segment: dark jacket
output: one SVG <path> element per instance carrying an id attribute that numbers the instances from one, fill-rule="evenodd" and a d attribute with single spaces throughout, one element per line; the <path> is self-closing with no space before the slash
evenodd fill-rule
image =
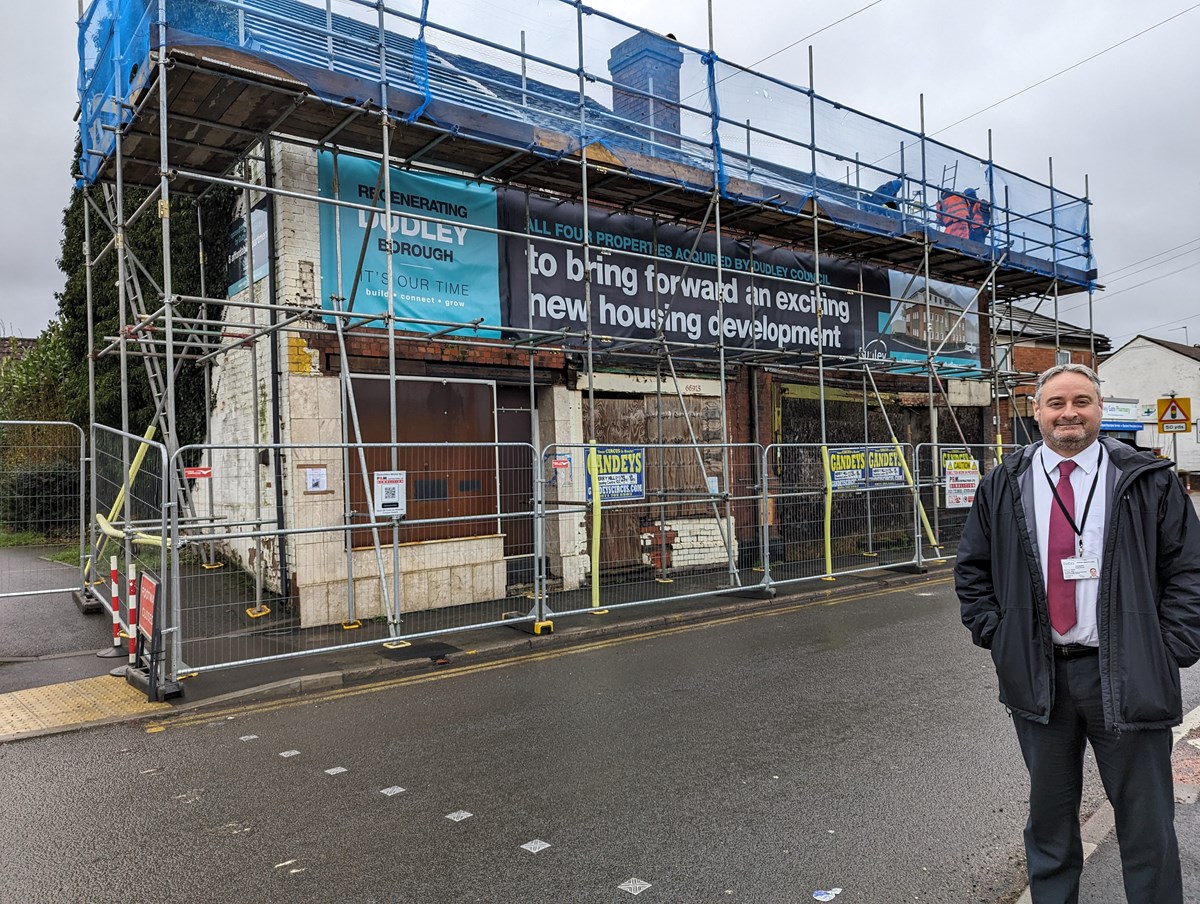
<path id="1" fill-rule="evenodd" d="M 1097 614 L 1103 707 L 1107 729 L 1128 730 L 1173 726 L 1183 719 L 1179 669 L 1200 660 L 1200 520 L 1169 463 L 1113 440 L 1101 439 L 1108 462 L 1106 527 Z M 1055 691 L 1052 642 L 1045 588 L 1035 542 L 1031 462 L 1040 442 L 1011 455 L 982 479 L 958 548 L 954 577 L 963 620 L 977 645 L 991 650 L 999 680 L 1000 700 L 1016 714 L 1045 724 L 1053 707 Z"/>

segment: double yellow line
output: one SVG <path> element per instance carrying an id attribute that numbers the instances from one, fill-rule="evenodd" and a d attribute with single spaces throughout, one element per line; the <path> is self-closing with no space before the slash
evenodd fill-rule
<path id="1" fill-rule="evenodd" d="M 949 576 L 891 589 L 876 589 L 845 595 L 835 595 L 785 606 L 764 608 L 745 613 L 720 616 L 705 620 L 663 628 L 653 628 L 642 632 L 537 652 L 517 654 L 496 660 L 461 666 L 433 673 L 413 675 L 282 699 L 196 712 L 147 723 L 147 732 L 156 733 L 171 729 L 207 724 L 228 718 L 268 713 L 299 706 L 342 700 L 397 688 L 463 677 L 505 668 L 539 662 L 693 631 L 710 629 L 758 618 L 780 616 L 820 607 L 827 607 L 898 592 L 917 590 L 949 583 Z"/>

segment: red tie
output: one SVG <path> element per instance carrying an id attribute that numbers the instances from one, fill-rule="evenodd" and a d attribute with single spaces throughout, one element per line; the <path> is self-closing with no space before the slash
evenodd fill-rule
<path id="1" fill-rule="evenodd" d="M 1060 478 L 1057 484 L 1057 493 L 1062 506 L 1052 499 L 1048 538 L 1047 587 L 1050 620 L 1055 631 L 1064 636 L 1077 622 L 1075 582 L 1063 577 L 1061 560 L 1076 555 L 1076 534 L 1064 513 L 1063 508 L 1074 518 L 1074 495 L 1069 476 L 1077 464 L 1070 460 L 1062 460 L 1058 467 Z"/>

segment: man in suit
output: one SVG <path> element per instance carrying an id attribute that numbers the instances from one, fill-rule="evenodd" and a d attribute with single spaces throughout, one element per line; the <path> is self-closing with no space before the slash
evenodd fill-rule
<path id="1" fill-rule="evenodd" d="M 976 644 L 990 650 L 997 670 L 1001 702 L 1010 710 L 1030 779 L 1029 815 L 1024 835 L 1030 886 L 1034 904 L 1075 904 L 1083 858 L 1079 819 L 1085 746 L 1090 742 L 1115 816 L 1127 900 L 1139 904 L 1182 904 L 1182 882 L 1175 830 L 1170 728 L 1183 719 L 1179 669 L 1200 660 L 1200 519 L 1169 463 L 1110 439 L 1100 439 L 1101 395 L 1098 377 L 1083 365 L 1063 364 L 1040 374 L 1033 407 L 1043 441 L 1010 455 L 982 479 L 959 545 L 954 575 L 963 620 Z"/>

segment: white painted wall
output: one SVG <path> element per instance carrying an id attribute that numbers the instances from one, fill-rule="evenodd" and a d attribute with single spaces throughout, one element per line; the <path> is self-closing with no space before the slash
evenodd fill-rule
<path id="1" fill-rule="evenodd" d="M 1171 392 L 1191 399 L 1191 415 L 1194 422 L 1200 412 L 1200 362 L 1139 336 L 1101 363 L 1099 369 L 1104 397 L 1138 399 L 1143 407 L 1155 407 L 1158 399 L 1167 397 Z M 1183 471 L 1200 471 L 1200 450 L 1194 426 L 1177 437 L 1178 465 Z M 1137 436 L 1138 445 L 1161 448 L 1168 457 L 1173 455 L 1172 435 L 1158 434 L 1156 423 L 1150 423 Z"/>

